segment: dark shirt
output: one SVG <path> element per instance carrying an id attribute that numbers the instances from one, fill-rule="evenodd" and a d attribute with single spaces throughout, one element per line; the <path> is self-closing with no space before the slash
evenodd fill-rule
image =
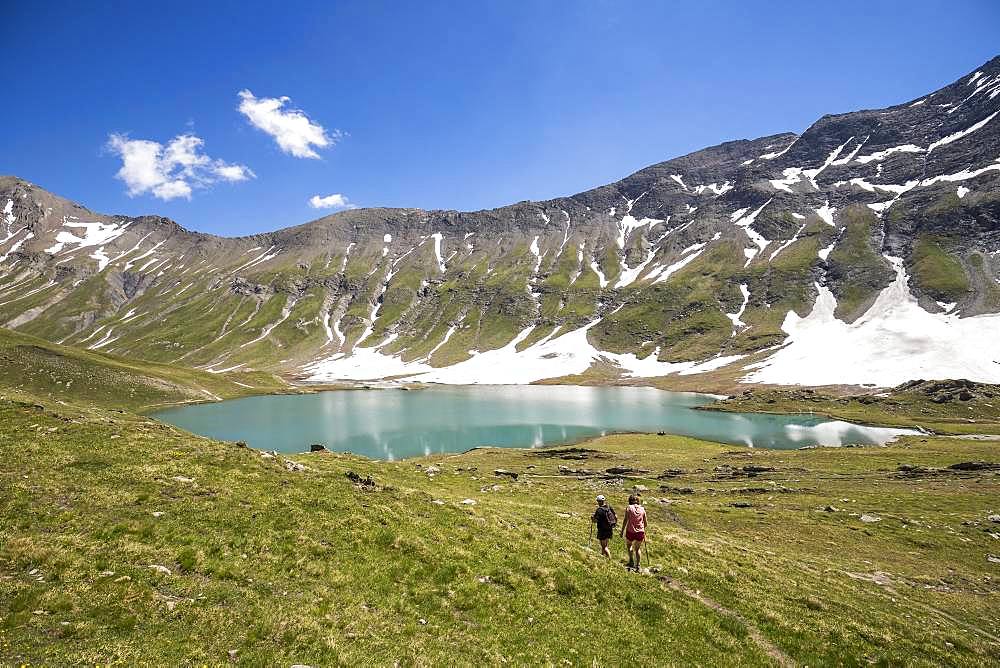
<path id="1" fill-rule="evenodd" d="M 609 531 L 613 529 L 613 525 L 609 521 L 607 516 L 608 506 L 597 507 L 593 516 L 592 517 L 593 521 L 597 523 L 597 527 L 599 531 Z"/>

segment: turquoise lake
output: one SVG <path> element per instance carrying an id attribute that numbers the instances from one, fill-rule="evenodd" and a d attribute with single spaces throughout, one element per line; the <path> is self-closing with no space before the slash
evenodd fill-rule
<path id="1" fill-rule="evenodd" d="M 374 458 L 392 460 L 415 456 L 464 451 L 477 446 L 534 447 L 563 444 L 614 432 L 664 432 L 737 445 L 785 449 L 814 445 L 881 444 L 906 431 L 869 427 L 805 415 L 738 414 L 693 410 L 716 400 L 713 396 L 634 387 L 526 386 L 436 386 L 417 390 L 386 389 L 335 391 L 301 395 L 271 395 L 171 408 L 153 413 L 153 417 L 192 432 L 223 440 L 241 440 L 258 449 L 290 453 L 308 451 L 311 443 L 322 443 L 330 450 L 351 452 Z"/>

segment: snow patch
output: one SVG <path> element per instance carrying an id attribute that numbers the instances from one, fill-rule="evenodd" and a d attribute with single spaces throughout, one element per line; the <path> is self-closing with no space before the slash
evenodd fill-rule
<path id="1" fill-rule="evenodd" d="M 658 269 L 650 274 L 649 278 L 653 279 L 653 284 L 664 282 L 672 275 L 676 273 L 699 257 L 703 252 L 704 248 L 700 248 L 695 252 L 686 256 L 668 266 Z"/>
<path id="2" fill-rule="evenodd" d="M 905 144 L 855 158 L 857 163 L 866 164 L 873 161 L 882 161 L 889 156 L 895 153 L 922 153 L 926 150 L 913 144 Z"/>
<path id="3" fill-rule="evenodd" d="M 591 259 L 590 266 L 595 273 L 598 277 L 599 283 L 600 288 L 602 289 L 607 287 L 609 283 L 608 279 L 605 276 L 599 265 L 595 259 Z"/>
<path id="4" fill-rule="evenodd" d="M 94 246 L 101 246 L 121 236 L 132 223 L 126 223 L 123 227 L 113 223 L 109 224 L 98 222 L 70 222 L 64 217 L 63 227 L 83 228 L 82 236 L 77 236 L 71 232 L 64 230 L 58 232 L 55 239 L 56 243 L 44 252 L 54 255 L 62 251 L 65 246 L 70 245 L 77 246 L 76 250 Z"/>
<path id="5" fill-rule="evenodd" d="M 98 261 L 98 273 L 101 273 L 107 266 L 111 259 L 104 253 L 104 247 L 102 246 L 94 251 L 89 257 Z"/>
<path id="6" fill-rule="evenodd" d="M 530 252 L 534 255 L 536 260 L 534 265 L 533 274 L 538 274 L 542 260 L 538 244 L 538 240 L 540 235 L 536 235 L 533 239 L 531 243 L 529 248 Z"/>
<path id="7" fill-rule="evenodd" d="M 749 300 L 750 292 L 747 284 L 740 284 L 739 287 L 743 300 L 742 304 L 736 313 L 725 315 L 733 322 L 733 329 L 732 336 L 735 337 L 739 330 L 747 326 L 747 324 L 741 320 L 741 316 L 745 313 Z"/>
<path id="8" fill-rule="evenodd" d="M 633 283 L 652 260 L 655 255 L 656 250 L 652 248 L 648 250 L 646 259 L 635 267 L 629 268 L 623 261 L 622 265 L 623 267 L 619 279 L 614 288 L 620 288 L 625 287 Z"/>
<path id="9" fill-rule="evenodd" d="M 769 160 L 773 160 L 783 155 L 797 142 L 799 137 L 796 137 L 789 145 L 779 152 L 768 153 L 763 155 L 759 156 L 760 159 Z"/>
<path id="10" fill-rule="evenodd" d="M 980 129 L 988 123 L 1000 113 L 1000 111 L 997 111 L 966 129 L 960 131 L 947 136 L 939 140 L 934 142 L 928 147 L 927 152 L 929 154 L 936 148 L 943 146 L 958 140 Z"/>
<path id="11" fill-rule="evenodd" d="M 760 250 L 754 250 L 753 255 L 747 255 L 747 261 L 745 266 L 748 266 L 757 253 L 764 250 L 771 242 L 759 233 L 753 230 L 751 226 L 755 219 L 772 200 L 774 198 L 770 199 L 750 214 L 746 214 L 746 209 L 741 209 L 731 215 L 735 225 L 743 228 L 745 232 L 752 242 L 758 246 Z M 738 218 L 736 214 L 740 214 Z"/>
<path id="12" fill-rule="evenodd" d="M 434 241 L 434 250 L 439 270 L 443 274 L 446 270 L 446 265 L 442 258 L 441 247 L 443 236 L 439 231 L 431 235 Z"/>
<path id="13" fill-rule="evenodd" d="M 823 206 L 815 210 L 816 214 L 826 223 L 831 226 L 835 225 L 833 218 L 833 214 L 836 212 L 836 208 L 830 207 L 827 199 Z"/>

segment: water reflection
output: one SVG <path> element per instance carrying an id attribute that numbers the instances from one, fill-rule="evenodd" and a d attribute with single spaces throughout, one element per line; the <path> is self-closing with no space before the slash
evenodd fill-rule
<path id="1" fill-rule="evenodd" d="M 632 387 L 518 386 L 479 386 L 471 387 L 436 387 L 418 391 L 384 390 L 328 392 L 309 395 L 266 396 L 170 409 L 155 414 L 159 419 L 200 434 L 228 440 L 243 440 L 257 448 L 290 452 L 306 451 L 310 443 L 324 443 L 329 448 L 390 460 L 419 455 L 463 451 L 476 446 L 533 447 L 565 443 L 618 431 L 664 432 L 751 447 L 790 448 L 812 445 L 875 444 L 890 440 L 902 430 L 866 427 L 804 415 L 796 416 L 721 413 L 691 409 L 716 400 L 711 396 Z"/>

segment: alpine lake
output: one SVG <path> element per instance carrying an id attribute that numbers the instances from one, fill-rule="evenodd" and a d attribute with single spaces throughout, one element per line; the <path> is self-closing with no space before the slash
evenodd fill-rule
<path id="1" fill-rule="evenodd" d="M 913 431 L 860 425 L 812 415 L 779 415 L 696 410 L 717 401 L 718 397 L 702 394 L 670 392 L 646 387 L 520 386 L 481 386 L 431 386 L 407 391 L 400 388 L 327 391 L 310 394 L 256 396 L 219 402 L 168 408 L 151 414 L 154 418 L 203 436 L 232 441 L 244 441 L 253 448 L 290 453 L 308 451 L 311 444 L 321 444 L 330 450 L 360 454 L 370 458 L 389 460 L 465 451 L 475 447 L 535 447 L 563 445 L 610 433 L 639 432 L 676 434 L 723 443 L 761 448 L 792 449 L 807 446 L 878 445 Z"/>

